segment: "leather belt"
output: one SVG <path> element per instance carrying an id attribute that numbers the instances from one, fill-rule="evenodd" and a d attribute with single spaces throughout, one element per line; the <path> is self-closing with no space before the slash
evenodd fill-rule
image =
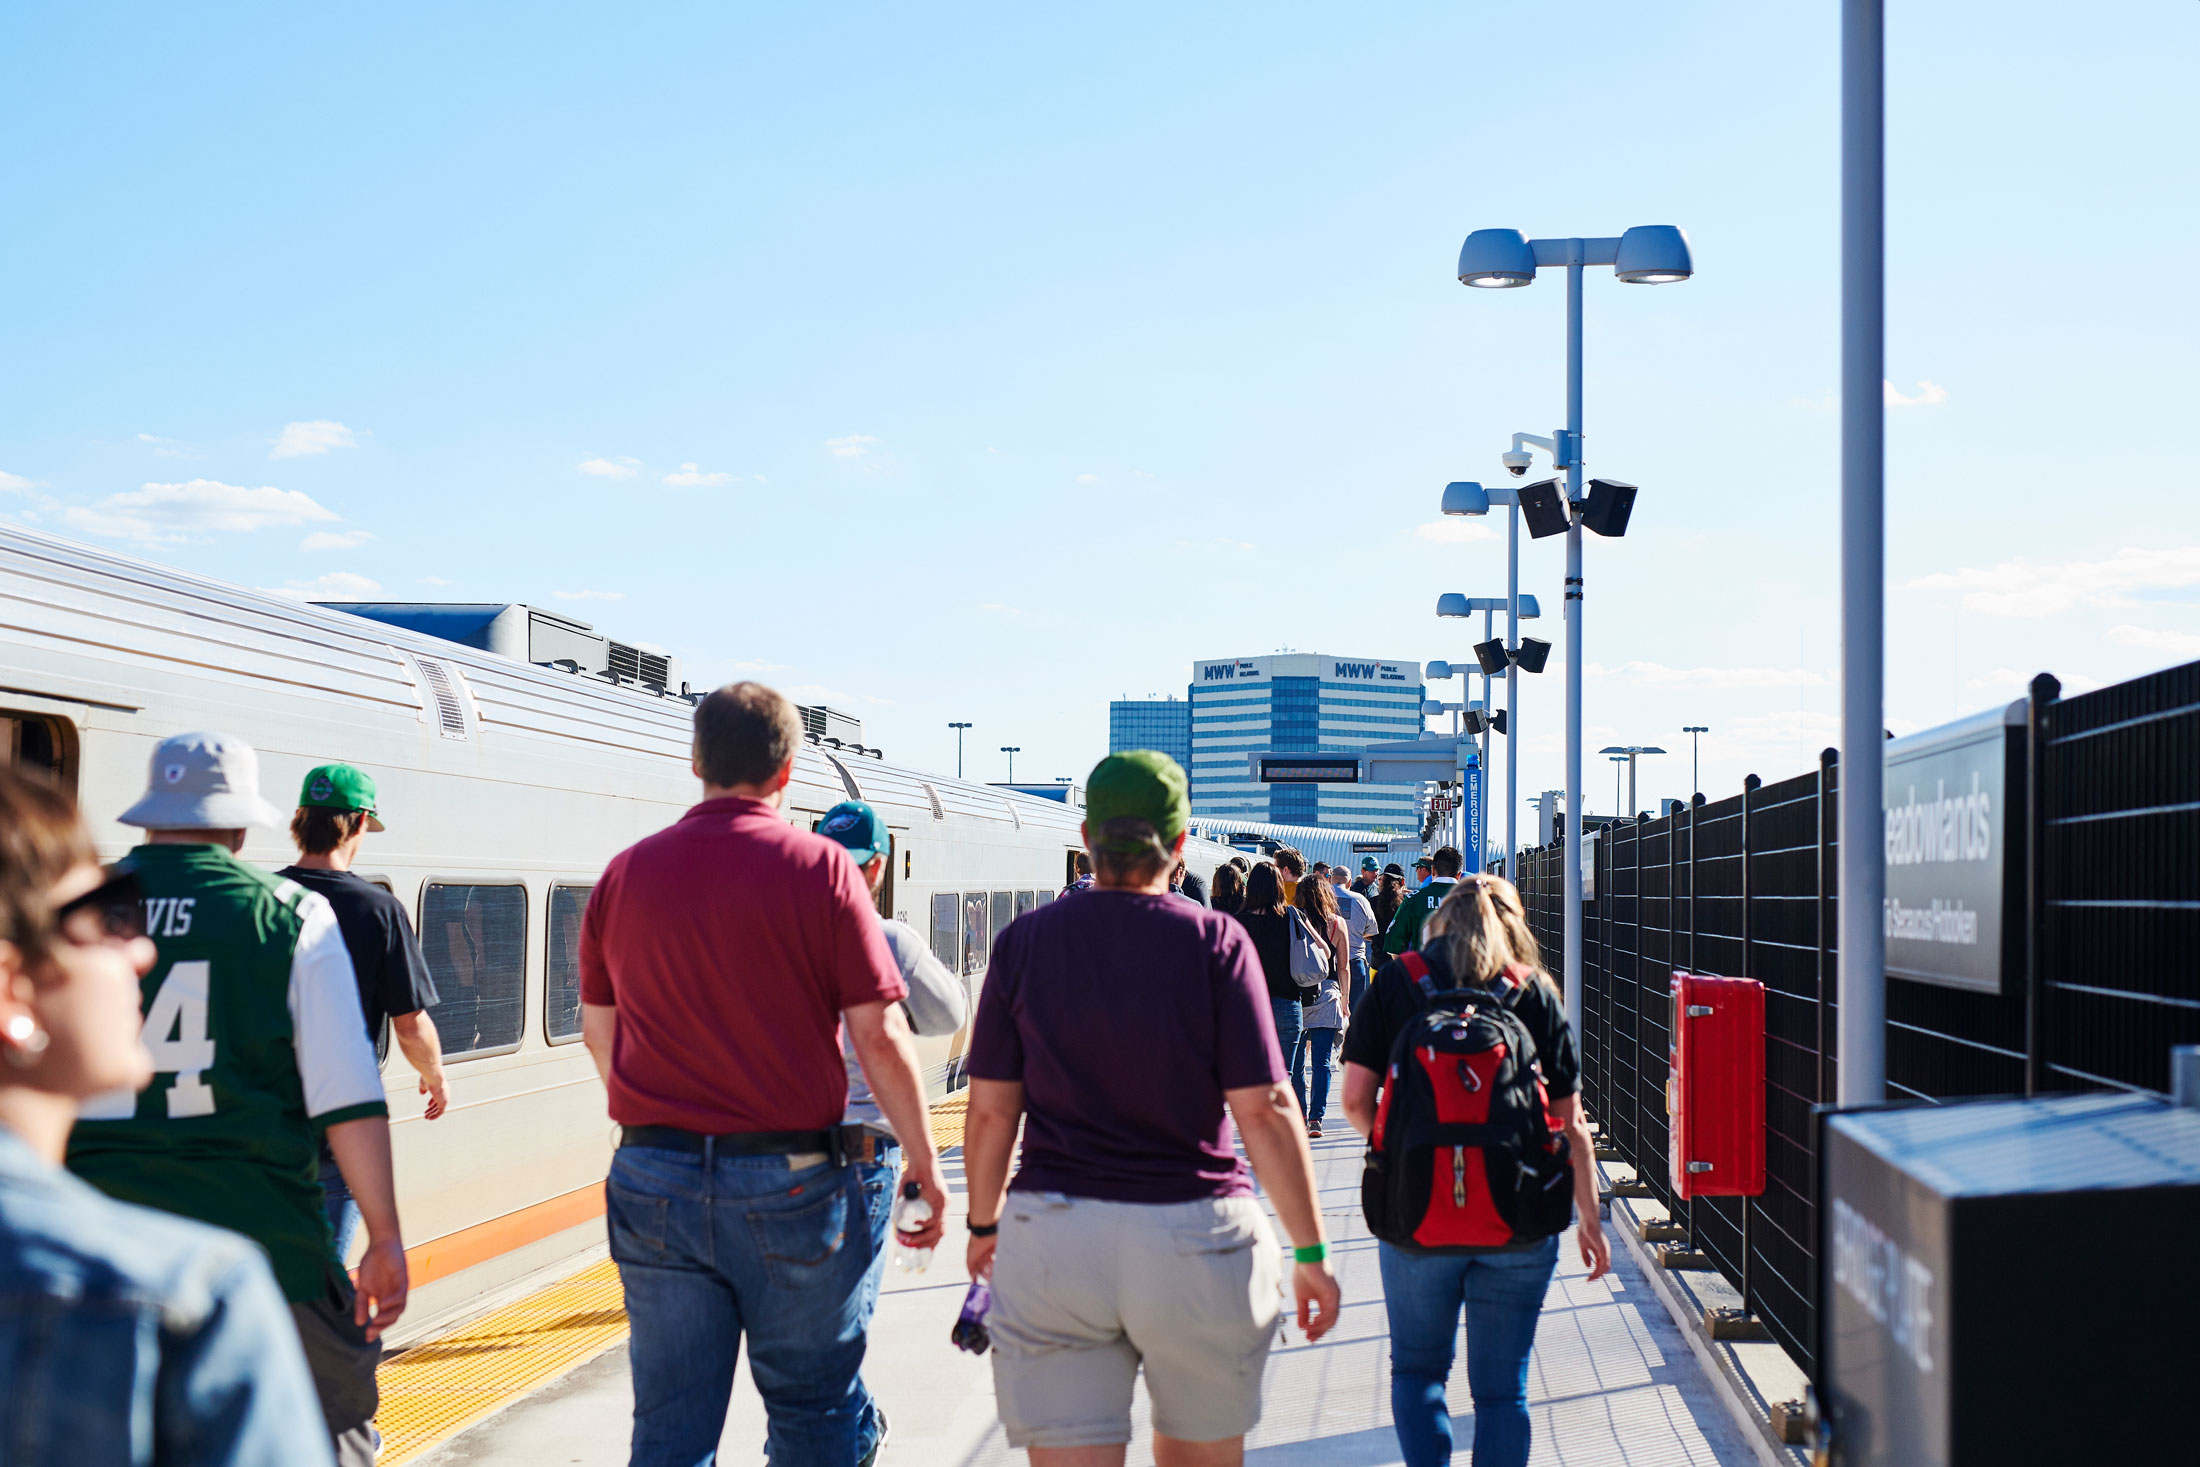
<path id="1" fill-rule="evenodd" d="M 699 1155 L 785 1155 L 791 1158 L 824 1157 L 836 1165 L 874 1161 L 881 1150 L 896 1143 L 862 1125 L 845 1125 L 825 1130 L 809 1131 L 706 1134 L 669 1126 L 621 1126 L 621 1145 L 678 1151 Z"/>

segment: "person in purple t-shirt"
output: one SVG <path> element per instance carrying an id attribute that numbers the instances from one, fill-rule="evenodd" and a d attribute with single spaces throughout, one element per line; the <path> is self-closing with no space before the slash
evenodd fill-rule
<path id="1" fill-rule="evenodd" d="M 992 1278 L 993 1367 L 998 1407 L 1010 1446 L 1029 1450 L 1034 1467 L 1058 1466 L 1079 1449 L 1128 1445 L 1134 1384 L 1144 1366 L 1159 1460 L 1168 1467 L 1240 1462 L 1243 1436 L 1258 1421 L 1264 1361 L 1275 1335 L 1280 1260 L 1267 1217 L 1233 1148 L 1231 1118 L 1294 1246 L 1293 1284 L 1301 1330 L 1317 1340 L 1337 1321 L 1338 1303 L 1300 1111 L 1287 1082 L 1258 956 L 1236 920 L 1172 897 L 1167 884 L 1189 821 L 1186 774 L 1168 755 L 1140 750 L 1103 759 L 1087 781 L 1085 835 L 1096 883 L 1075 902 L 1057 902 L 1016 919 L 996 940 L 973 1031 L 965 1147 L 973 1275 Z M 1011 1184 L 1007 1173 L 1020 1118 L 1025 1122 L 1021 1167 Z"/>

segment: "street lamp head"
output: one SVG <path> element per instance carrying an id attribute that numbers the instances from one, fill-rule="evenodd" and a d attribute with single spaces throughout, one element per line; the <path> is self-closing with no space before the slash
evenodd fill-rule
<path id="1" fill-rule="evenodd" d="M 1443 660 L 1434 660 L 1426 663 L 1425 678 L 1432 681 L 1448 680 L 1455 675 L 1455 669 L 1450 662 Z"/>
<path id="2" fill-rule="evenodd" d="M 1446 515 L 1487 515 L 1490 505 L 1488 493 L 1479 483 L 1470 481 L 1455 481 L 1446 485 L 1442 495 L 1441 512 Z"/>
<path id="3" fill-rule="evenodd" d="M 1684 281 L 1693 275 L 1692 256 L 1684 233 L 1674 225 L 1635 226 L 1624 233 L 1617 248 L 1614 269 L 1615 276 L 1622 282 L 1656 284 Z"/>
<path id="4" fill-rule="evenodd" d="M 1530 594 L 1522 593 L 1518 599 L 1518 614 L 1521 619 L 1540 619 L 1539 605 L 1535 597 Z"/>
<path id="5" fill-rule="evenodd" d="M 1462 593 L 1442 593 L 1439 598 L 1435 614 L 1440 618 L 1464 618 L 1469 616 L 1468 598 Z"/>
<path id="6" fill-rule="evenodd" d="M 1520 231 L 1509 229 L 1483 229 L 1471 233 L 1462 246 L 1458 263 L 1458 277 L 1462 284 L 1485 288 L 1507 288 L 1527 285 L 1533 281 L 1536 270 L 1533 249 Z"/>

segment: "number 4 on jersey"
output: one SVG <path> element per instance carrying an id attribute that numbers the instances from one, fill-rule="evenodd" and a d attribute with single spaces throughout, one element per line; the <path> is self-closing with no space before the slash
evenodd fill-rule
<path id="1" fill-rule="evenodd" d="M 172 1120 L 214 1114 L 214 1094 L 204 1081 L 204 1071 L 215 1063 L 215 1044 L 208 1035 L 210 964 L 205 959 L 175 962 L 156 995 L 144 1019 L 143 1037 L 157 1072 L 174 1072 L 176 1079 L 167 1094 L 167 1114 Z"/>

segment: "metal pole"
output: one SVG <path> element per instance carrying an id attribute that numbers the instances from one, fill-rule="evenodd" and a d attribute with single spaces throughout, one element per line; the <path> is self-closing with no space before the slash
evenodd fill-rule
<path id="1" fill-rule="evenodd" d="M 1842 497 L 1841 501 L 1842 681 L 1838 913 L 1839 1013 L 1838 1103 L 1845 1105 L 1879 1103 L 1885 1095 L 1885 994 L 1883 801 L 1884 653 L 1884 38 L 1882 0 L 1842 0 Z"/>
<path id="2" fill-rule="evenodd" d="M 1566 834 L 1563 990 L 1569 1021 L 1578 1035 L 1583 1021 L 1582 959 L 1584 935 L 1581 861 L 1583 532 L 1578 508 L 1571 515 L 1567 533 L 1565 597 L 1567 660 L 1565 755 Z M 1569 502 L 1578 503 L 1581 494 L 1582 360 L 1583 241 L 1567 241 L 1567 466 Z"/>
<path id="3" fill-rule="evenodd" d="M 1637 754 L 1629 753 L 1627 760 L 1627 799 L 1626 808 L 1620 812 L 1622 819 L 1632 818 L 1638 809 L 1637 800 Z"/>
<path id="4" fill-rule="evenodd" d="M 1508 880 L 1518 883 L 1516 832 L 1519 736 L 1517 705 L 1518 669 L 1511 656 L 1518 648 L 1518 610 L 1519 510 L 1516 495 L 1508 511 L 1508 588 L 1507 741 L 1505 844 L 1505 869 Z"/>

